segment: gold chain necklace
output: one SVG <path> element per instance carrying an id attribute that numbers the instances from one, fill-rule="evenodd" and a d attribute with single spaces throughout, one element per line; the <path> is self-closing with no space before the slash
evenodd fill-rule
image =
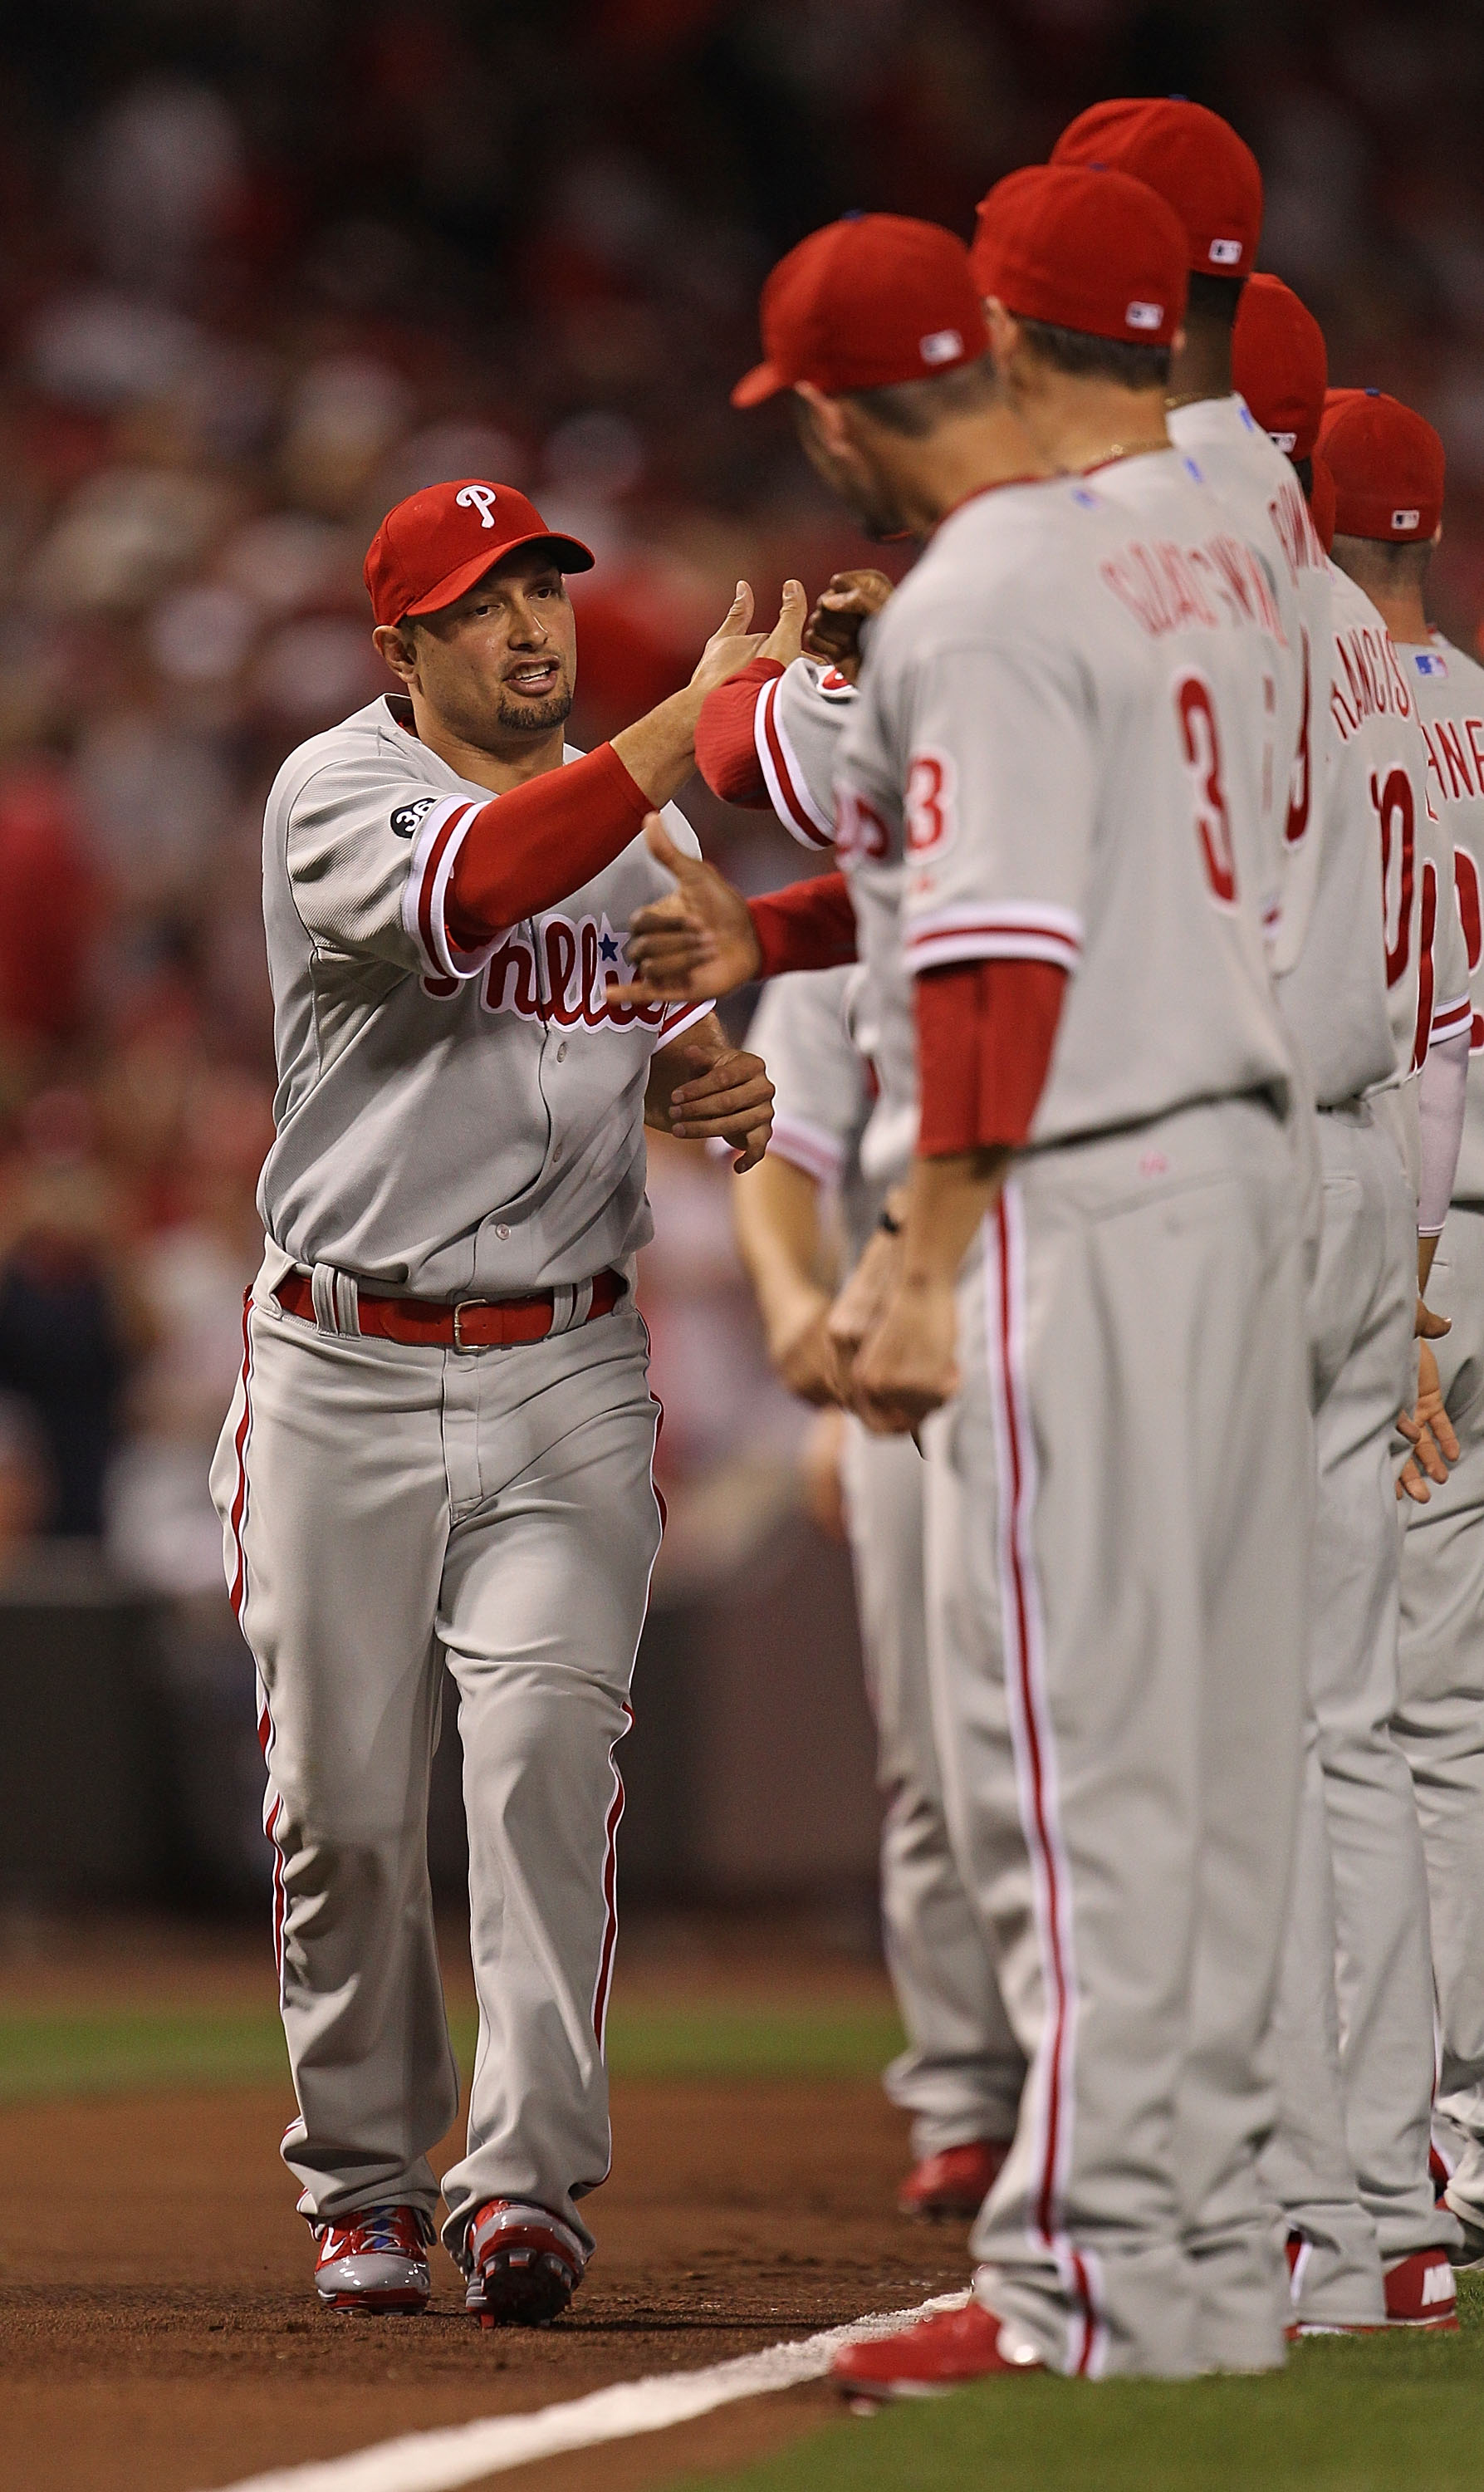
<path id="1" fill-rule="evenodd" d="M 1079 460 L 1078 472 L 1086 473 L 1094 468 L 1128 457 L 1165 450 L 1174 446 L 1166 437 L 1132 441 L 1128 443 L 1113 441 L 1090 458 Z"/>

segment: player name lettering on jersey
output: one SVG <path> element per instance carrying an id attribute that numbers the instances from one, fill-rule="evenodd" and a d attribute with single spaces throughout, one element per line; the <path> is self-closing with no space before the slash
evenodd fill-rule
<path id="1" fill-rule="evenodd" d="M 591 1028 L 661 1027 L 671 1007 L 663 1002 L 635 1006 L 610 1002 L 608 981 L 621 982 L 629 972 L 622 939 L 606 915 L 574 920 L 555 912 L 540 919 L 537 940 L 525 929 L 513 930 L 491 954 L 484 972 L 480 1001 L 490 1013 L 512 1013 L 524 1020 Z M 458 992 L 459 981 L 425 976 L 424 991 L 434 999 L 447 999 Z"/>
<path id="2" fill-rule="evenodd" d="M 1440 716 L 1420 721 L 1428 754 L 1429 775 L 1443 801 L 1484 796 L 1484 718 L 1448 719 Z"/>
<path id="3" fill-rule="evenodd" d="M 1302 492 L 1295 480 L 1283 487 L 1268 504 L 1268 513 L 1274 532 L 1281 546 L 1295 582 L 1304 570 L 1324 571 L 1325 556 Z"/>
<path id="4" fill-rule="evenodd" d="M 1103 578 L 1151 637 L 1158 638 L 1193 625 L 1218 630 L 1226 623 L 1254 623 L 1269 631 L 1282 645 L 1288 645 L 1282 620 L 1268 578 L 1255 550 L 1233 536 L 1219 534 L 1188 547 L 1166 540 L 1146 544 L 1138 540 L 1101 565 Z"/>
<path id="5" fill-rule="evenodd" d="M 1331 685 L 1331 711 L 1342 740 L 1347 743 L 1368 718 L 1389 714 L 1405 719 L 1414 718 L 1416 709 L 1397 660 L 1394 644 L 1385 630 L 1352 623 L 1337 630 L 1334 637 L 1334 668 Z"/>

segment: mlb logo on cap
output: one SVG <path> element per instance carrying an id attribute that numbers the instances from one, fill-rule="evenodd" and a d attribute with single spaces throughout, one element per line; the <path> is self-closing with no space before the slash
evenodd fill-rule
<path id="1" fill-rule="evenodd" d="M 1243 245 L 1239 239 L 1216 238 L 1209 243 L 1208 257 L 1212 264 L 1223 267 L 1234 267 L 1240 263 L 1243 252 Z"/>
<path id="2" fill-rule="evenodd" d="M 1157 303 L 1135 301 L 1128 305 L 1125 313 L 1125 324 L 1131 328 L 1142 331 L 1159 331 L 1164 321 L 1164 307 Z"/>
<path id="3" fill-rule="evenodd" d="M 1416 508 L 1394 510 L 1391 516 L 1391 527 L 1396 530 L 1416 530 L 1420 521 L 1420 511 Z"/>
<path id="4" fill-rule="evenodd" d="M 924 336 L 918 343 L 923 362 L 935 367 L 963 359 L 965 350 L 962 334 L 957 329 L 947 328 Z"/>

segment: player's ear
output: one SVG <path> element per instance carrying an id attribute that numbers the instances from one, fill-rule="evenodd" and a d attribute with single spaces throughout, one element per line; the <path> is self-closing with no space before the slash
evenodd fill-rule
<path id="1" fill-rule="evenodd" d="M 378 626 L 372 633 L 373 644 L 384 661 L 403 683 L 409 682 L 417 669 L 416 643 L 399 626 Z"/>

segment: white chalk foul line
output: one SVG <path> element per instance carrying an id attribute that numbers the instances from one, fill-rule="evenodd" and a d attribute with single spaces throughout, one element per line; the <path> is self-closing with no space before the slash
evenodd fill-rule
<path id="1" fill-rule="evenodd" d="M 866 2316 L 854 2323 L 696 2371 L 623 2383 L 526 2414 L 505 2415 L 401 2437 L 341 2457 L 276 2469 L 224 2487 L 224 2492 L 450 2492 L 489 2476 L 567 2451 L 669 2427 L 733 2402 L 824 2376 L 837 2351 L 850 2343 L 890 2333 L 935 2312 L 965 2306 L 966 2292 L 935 2297 L 912 2309 Z"/>

